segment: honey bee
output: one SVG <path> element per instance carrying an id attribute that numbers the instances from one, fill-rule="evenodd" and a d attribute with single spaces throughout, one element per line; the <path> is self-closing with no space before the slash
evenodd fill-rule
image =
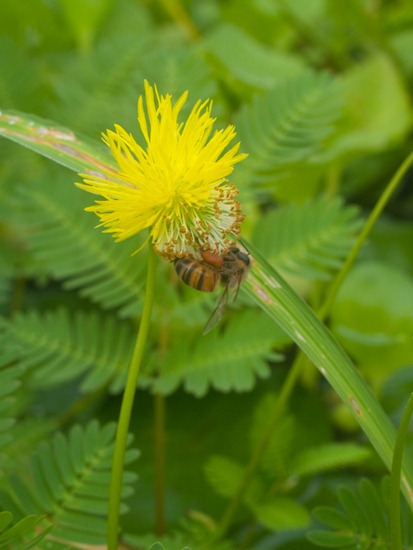
<path id="1" fill-rule="evenodd" d="M 218 323 L 221 319 L 231 290 L 235 290 L 234 299 L 235 301 L 241 284 L 247 276 L 249 271 L 251 262 L 248 254 L 234 246 L 229 249 L 227 253 L 223 256 L 209 252 L 201 251 L 202 260 L 198 261 L 190 258 L 183 258 L 175 260 L 174 264 L 176 272 L 182 281 L 189 286 L 197 290 L 204 292 L 213 292 L 219 284 L 223 285 L 225 289 L 204 329 L 203 334 L 210 332 Z"/>

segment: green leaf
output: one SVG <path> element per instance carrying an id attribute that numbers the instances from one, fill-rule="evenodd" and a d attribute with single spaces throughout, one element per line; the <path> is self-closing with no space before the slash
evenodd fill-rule
<path id="1" fill-rule="evenodd" d="M 12 526 L 7 529 L 13 520 L 13 515 L 7 511 L 0 511 L 0 549 L 9 550 L 7 549 L 18 550 L 28 550 L 36 546 L 46 535 L 50 530 L 52 526 L 45 521 L 43 516 L 30 515 L 25 517 Z"/>
<path id="2" fill-rule="evenodd" d="M 234 77 L 243 83 L 262 89 L 268 89 L 279 83 L 287 77 L 295 76 L 304 69 L 305 65 L 299 57 L 291 53 L 284 52 L 265 46 L 237 26 L 226 23 L 222 23 L 215 26 L 204 40 L 204 46 L 219 62 L 222 66 L 224 75 Z"/>
<path id="3" fill-rule="evenodd" d="M 345 513 L 340 510 L 335 509 L 328 506 L 317 506 L 313 512 L 314 517 L 321 522 L 334 528 L 338 530 L 347 531 L 354 530 L 355 528 L 353 521 Z"/>
<path id="4" fill-rule="evenodd" d="M 224 497 L 229 498 L 233 497 L 237 492 L 242 481 L 245 471 L 245 467 L 230 459 L 222 456 L 215 455 L 210 457 L 206 463 L 204 469 L 207 480 L 216 492 L 218 494 Z M 254 477 L 250 482 L 243 498 L 244 502 L 250 505 L 259 501 L 264 490 L 264 487 L 258 478 Z"/>
<path id="5" fill-rule="evenodd" d="M 94 229 L 95 217 L 82 211 L 87 204 L 87 196 L 65 180 L 55 180 L 51 178 L 40 186 L 34 185 L 17 189 L 18 198 L 19 220 L 27 246 L 37 261 L 54 278 L 64 280 L 64 288 L 77 290 L 80 295 L 100 304 L 105 308 L 121 308 L 120 316 L 137 315 L 140 311 L 143 277 L 145 263 L 141 257 L 131 256 L 145 240 L 143 235 L 126 243 L 115 243 L 113 238 Z"/>
<path id="6" fill-rule="evenodd" d="M 364 545 L 361 545 L 359 540 L 355 541 L 352 534 L 340 533 L 335 533 L 318 530 L 312 530 L 307 536 L 309 541 L 318 546 L 332 550 L 336 548 L 345 548 L 345 550 L 368 550 L 368 546 Z M 370 544 L 370 540 L 369 542 L 366 544 Z"/>
<path id="7" fill-rule="evenodd" d="M 349 351 L 356 359 L 364 371 L 368 373 L 376 384 L 380 384 L 384 378 L 397 369 L 413 361 L 413 280 L 401 271 L 389 265 L 378 262 L 364 262 L 354 268 L 345 281 L 332 309 L 332 328 Z"/>
<path id="8" fill-rule="evenodd" d="M 84 377 L 80 387 L 83 392 L 93 391 L 111 382 L 119 386 L 119 379 L 123 379 L 130 360 L 134 339 L 131 328 L 127 323 L 123 323 L 114 317 L 109 317 L 93 311 L 87 312 L 77 311 L 70 315 L 66 309 L 60 309 L 41 314 L 36 312 L 18 314 L 10 322 L 0 319 L 0 364 L 7 365 L 11 360 L 22 368 L 31 370 L 30 382 L 33 387 L 48 388 L 75 379 L 81 375 Z"/>
<path id="9" fill-rule="evenodd" d="M 284 270 L 307 277 L 325 280 L 330 278 L 332 272 L 340 267 L 355 239 L 356 234 L 360 227 L 361 222 L 354 207 L 345 207 L 341 199 L 328 200 L 325 196 L 302 204 L 290 204 L 268 212 L 261 217 L 255 226 L 252 239 L 254 243 L 273 265 L 279 269 Z"/>
<path id="10" fill-rule="evenodd" d="M 112 178 L 116 178 L 116 164 L 108 149 L 97 141 L 86 137 L 77 135 L 69 129 L 60 126 L 51 121 L 40 118 L 29 114 L 5 110 L 0 112 L 0 135 L 18 143 L 74 171 L 89 174 L 99 172 L 103 178 L 109 172 Z"/>
<path id="11" fill-rule="evenodd" d="M 372 532 L 376 534 L 379 539 L 383 540 L 387 540 L 389 523 L 387 515 L 388 511 L 387 508 L 390 501 L 389 497 L 387 495 L 383 496 L 386 489 L 382 487 L 382 492 L 380 493 L 369 479 L 363 478 L 358 483 L 359 495 L 363 508 L 369 511 L 369 520 L 372 527 Z M 383 486 L 386 487 L 387 478 L 383 478 Z"/>
<path id="12" fill-rule="evenodd" d="M 104 543 L 106 536 L 106 519 L 115 425 L 111 424 L 101 427 L 95 420 L 83 427 L 76 425 L 72 427 L 67 438 L 58 432 L 51 440 L 43 442 L 36 453 L 31 457 L 29 469 L 9 479 L 9 492 L 22 514 L 30 514 L 34 511 L 46 514 L 53 524 L 52 535 L 56 546 L 46 538 L 44 543 L 39 544 L 39 549 L 58 549 L 75 546 L 74 543 L 96 545 Z M 130 492 L 130 484 L 136 477 L 126 474 L 124 478 L 123 496 Z M 126 464 L 137 457 L 136 451 L 127 451 Z M 4 495 L 0 495 L 0 502 L 4 499 Z"/>
<path id="13" fill-rule="evenodd" d="M 252 245 L 247 245 L 255 260 L 248 278 L 243 283 L 242 290 L 250 297 L 288 334 L 320 371 L 347 406 L 388 468 L 391 467 L 392 456 L 395 439 L 395 429 L 371 389 L 366 383 L 342 348 L 305 302 L 295 293 L 278 273 L 271 267 L 263 256 Z M 403 483 L 402 490 L 412 507 L 413 468 L 407 459 L 403 461 Z"/>
<path id="14" fill-rule="evenodd" d="M 250 171 L 253 184 L 273 184 L 280 174 L 300 162 L 306 161 L 324 149 L 327 137 L 333 134 L 336 122 L 341 114 L 341 103 L 340 90 L 336 81 L 326 74 L 314 74 L 306 71 L 305 73 L 283 82 L 265 94 L 256 95 L 251 103 L 241 110 L 235 121 L 238 134 L 242 143 L 243 150 L 248 151 L 249 155 L 244 167 Z"/>
<path id="15" fill-rule="evenodd" d="M 15 423 L 15 420 L 11 411 L 15 400 L 13 394 L 20 385 L 20 379 L 24 370 L 21 367 L 12 365 L 11 367 L 9 359 L 4 366 L 0 370 L 0 480 L 5 474 L 4 469 L 8 462 L 8 457 L 5 452 L 7 446 L 13 439 L 14 433 L 12 428 Z"/>
<path id="16" fill-rule="evenodd" d="M 307 536 L 310 541 L 319 546 L 330 548 L 372 549 L 383 550 L 390 548 L 388 513 L 388 498 L 378 491 L 370 480 L 363 479 L 359 482 L 357 491 L 344 486 L 339 487 L 338 494 L 341 506 L 339 511 L 335 508 L 323 506 L 315 508 L 314 515 L 318 520 L 326 526 L 324 530 L 317 528 L 309 532 Z"/>
<path id="17" fill-rule="evenodd" d="M 329 158 L 335 158 L 339 155 L 379 151 L 402 138 L 412 126 L 412 109 L 405 85 L 397 68 L 391 58 L 383 54 L 378 54 L 353 67 L 341 80 L 344 96 L 345 111 L 337 133 L 332 139 L 324 159 Z"/>
<path id="18" fill-rule="evenodd" d="M 348 467 L 357 465 L 362 463 L 371 457 L 371 452 L 368 448 L 352 443 L 332 443 L 302 450 L 292 461 L 289 467 L 292 475 L 305 476 L 315 475 L 328 470 Z"/>
<path id="19" fill-rule="evenodd" d="M 224 392 L 235 391 L 239 392 L 252 390 L 258 378 L 267 378 L 270 373 L 267 360 L 275 361 L 280 360 L 281 356 L 271 351 L 275 343 L 285 341 L 285 336 L 276 332 L 268 324 L 263 316 L 256 312 L 250 312 L 243 314 L 237 312 L 235 316 L 222 336 L 217 328 L 205 336 L 200 335 L 195 342 L 186 342 L 185 348 L 180 340 L 176 348 L 172 348 L 162 367 L 162 371 L 156 375 L 150 383 L 154 391 L 165 394 L 171 393 L 182 383 L 186 391 L 199 397 L 204 396 L 210 387 Z"/>
<path id="20" fill-rule="evenodd" d="M 12 521 L 13 520 L 13 516 L 10 512 L 6 511 L 2 511 L 1 513 L 0 511 L 0 532 L 3 532 Z"/>
<path id="21" fill-rule="evenodd" d="M 309 524 L 310 519 L 309 514 L 305 507 L 291 498 L 282 497 L 278 497 L 253 506 L 252 509 L 258 522 L 267 528 L 273 530 L 284 530 L 295 529 L 305 527 Z"/>
<path id="22" fill-rule="evenodd" d="M 154 534 L 145 534 L 141 535 L 126 533 L 122 537 L 127 544 L 130 544 L 131 548 L 150 550 L 160 549 L 169 550 L 195 550 L 204 546 L 211 537 L 211 533 L 207 526 L 202 524 L 197 520 L 196 513 L 191 514 L 195 517 L 190 521 L 186 520 L 182 530 L 175 530 L 162 536 Z M 236 550 L 232 543 L 226 540 L 216 540 L 216 536 L 213 542 L 213 550 Z"/>

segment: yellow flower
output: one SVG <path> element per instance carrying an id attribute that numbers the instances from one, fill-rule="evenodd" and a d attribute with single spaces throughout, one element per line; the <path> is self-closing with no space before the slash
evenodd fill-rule
<path id="1" fill-rule="evenodd" d="M 245 158 L 245 154 L 238 154 L 239 143 L 227 149 L 236 134 L 232 125 L 211 134 L 215 119 L 210 117 L 212 101 L 197 101 L 185 123 L 178 121 L 178 116 L 187 98 L 187 91 L 173 105 L 171 95 L 161 95 L 145 81 L 145 101 L 141 95 L 138 101 L 138 122 L 147 147 L 141 147 L 132 136 L 119 125 L 115 125 L 115 131 L 107 130 L 102 139 L 110 148 L 119 168 L 118 173 L 108 172 L 98 175 L 81 175 L 84 183 L 76 184 L 81 188 L 104 198 L 86 209 L 96 214 L 107 232 L 111 232 L 117 241 L 124 240 L 147 228 L 156 252 L 169 260 L 184 256 L 199 257 L 200 250 L 207 250 L 219 254 L 224 254 L 239 232 L 243 217 L 240 212 L 240 204 L 235 198 L 238 192 L 232 184 L 226 183 L 226 178 L 233 170 L 233 165 Z"/>

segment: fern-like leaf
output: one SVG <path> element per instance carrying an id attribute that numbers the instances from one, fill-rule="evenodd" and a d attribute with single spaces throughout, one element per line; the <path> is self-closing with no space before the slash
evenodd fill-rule
<path id="1" fill-rule="evenodd" d="M 198 515 L 198 512 L 191 512 L 191 519 L 186 519 L 181 522 L 182 528 L 171 533 L 168 533 L 162 536 L 151 534 L 138 535 L 134 534 L 126 534 L 124 538 L 125 542 L 135 549 L 156 550 L 194 550 L 200 548 L 210 547 L 214 550 L 237 550 L 238 546 L 236 546 L 228 539 L 223 539 L 217 540 L 215 533 L 211 528 L 209 522 L 209 518 L 203 514 Z"/>
<path id="2" fill-rule="evenodd" d="M 28 550 L 35 547 L 45 536 L 50 530 L 52 526 L 46 526 L 43 524 L 40 534 L 39 529 L 44 519 L 42 516 L 28 515 L 15 524 L 10 526 L 13 520 L 13 514 L 7 511 L 2 511 L 0 514 L 0 549 L 9 550 Z"/>
<path id="3" fill-rule="evenodd" d="M 313 278 L 325 280 L 330 278 L 333 270 L 337 270 L 341 265 L 355 239 L 356 233 L 362 223 L 357 214 L 357 210 L 350 206 L 344 206 L 339 198 L 330 201 L 322 197 L 300 205 L 296 204 L 281 207 L 264 215 L 257 224 L 254 231 L 253 242 L 277 268 Z"/>
<path id="4" fill-rule="evenodd" d="M 128 366 L 133 345 L 133 336 L 129 325 L 116 319 L 93 311 L 88 312 L 78 311 L 71 314 L 65 308 L 45 313 L 31 312 L 18 314 L 10 321 L 0 318 L 0 366 L 13 362 L 22 368 L 31 370 L 31 384 L 36 387 L 46 388 L 72 380 L 84 374 L 85 376 L 80 387 L 82 391 L 92 391 L 113 381 L 117 388 L 123 379 Z"/>
<path id="5" fill-rule="evenodd" d="M 3 451 L 6 445 L 10 443 L 13 438 L 13 432 L 11 429 L 15 422 L 11 412 L 11 406 L 14 400 L 13 394 L 20 384 L 20 377 L 22 373 L 22 368 L 14 366 L 11 367 L 6 363 L 7 368 L 1 368 L 0 373 L 0 458 L 0 479 L 4 474 L 4 468 L 7 462 L 7 458 Z"/>
<path id="6" fill-rule="evenodd" d="M 271 372 L 267 362 L 280 360 L 280 355 L 273 352 L 272 348 L 278 343 L 287 341 L 283 334 L 275 332 L 273 327 L 268 324 L 264 316 L 257 312 L 249 311 L 242 314 L 238 312 L 228 327 L 225 333 L 225 341 L 220 336 L 220 331 L 216 329 L 206 336 L 200 337 L 195 343 L 187 341 L 184 348 L 183 341 L 179 339 L 179 347 L 172 349 L 170 354 L 164 362 L 165 368 L 160 372 L 149 382 L 155 391 L 166 394 L 172 393 L 182 382 L 185 390 L 199 397 L 204 395 L 210 387 L 220 391 L 248 391 L 254 386 L 256 378 L 267 378 Z"/>
<path id="7" fill-rule="evenodd" d="M 253 175 L 253 181 L 262 183 L 273 182 L 276 174 L 289 165 L 307 160 L 321 151 L 327 137 L 333 133 L 334 125 L 341 113 L 341 102 L 337 83 L 328 74 L 315 74 L 306 72 L 296 77 L 288 80 L 263 95 L 257 95 L 251 103 L 242 110 L 236 120 L 237 133 L 241 140 L 243 149 L 249 152 L 248 166 Z"/>
<path id="8" fill-rule="evenodd" d="M 359 482 L 358 490 L 352 490 L 347 487 L 339 487 L 338 496 L 340 503 L 340 509 L 324 506 L 316 507 L 313 514 L 319 522 L 325 525 L 324 529 L 318 528 L 309 532 L 307 537 L 312 543 L 325 548 L 344 548 L 348 550 L 370 549 L 383 550 L 390 550 L 390 540 L 388 510 L 388 480 L 384 479 L 380 493 L 370 480 L 363 479 Z M 406 544 L 411 544 L 411 540 L 406 540 Z"/>
<path id="9" fill-rule="evenodd" d="M 18 192 L 19 207 L 27 245 L 34 256 L 53 278 L 64 280 L 64 286 L 69 289 L 76 289 L 80 295 L 100 304 L 104 308 L 121 308 L 121 315 L 136 315 L 140 309 L 142 281 L 144 269 L 144 262 L 131 254 L 141 245 L 142 239 L 131 239 L 128 243 L 116 244 L 113 239 L 94 228 L 96 219 L 83 212 L 83 208 L 89 203 L 85 194 L 76 189 L 72 182 L 62 181 L 58 183 L 49 181 L 39 186 L 20 188 Z"/>
<path id="10" fill-rule="evenodd" d="M 45 514 L 53 524 L 52 532 L 39 544 L 38 549 L 57 550 L 82 544 L 98 545 L 104 543 L 106 532 L 106 518 L 115 425 L 111 424 L 101 427 L 96 420 L 84 427 L 74 426 L 67 437 L 60 433 L 55 434 L 52 440 L 43 442 L 31 458 L 28 470 L 9 479 L 8 495 L 0 495 L 0 501 L 8 502 L 9 495 L 22 515 L 33 514 Z M 134 474 L 126 472 L 124 476 L 123 498 L 131 494 L 131 483 L 136 479 Z M 129 450 L 126 457 L 127 464 L 137 457 L 136 451 Z M 127 509 L 122 504 L 122 512 Z"/>

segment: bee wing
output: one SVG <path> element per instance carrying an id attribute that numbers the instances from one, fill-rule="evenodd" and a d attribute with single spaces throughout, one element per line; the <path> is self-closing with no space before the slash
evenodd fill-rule
<path id="1" fill-rule="evenodd" d="M 242 280 L 241 276 L 239 276 L 234 288 L 233 301 L 235 302 L 236 298 L 237 300 L 238 295 Z"/>
<path id="2" fill-rule="evenodd" d="M 221 319 L 228 300 L 229 289 L 227 286 L 219 299 L 217 304 L 206 325 L 203 331 L 203 335 L 205 335 L 212 331 L 220 321 Z"/>

